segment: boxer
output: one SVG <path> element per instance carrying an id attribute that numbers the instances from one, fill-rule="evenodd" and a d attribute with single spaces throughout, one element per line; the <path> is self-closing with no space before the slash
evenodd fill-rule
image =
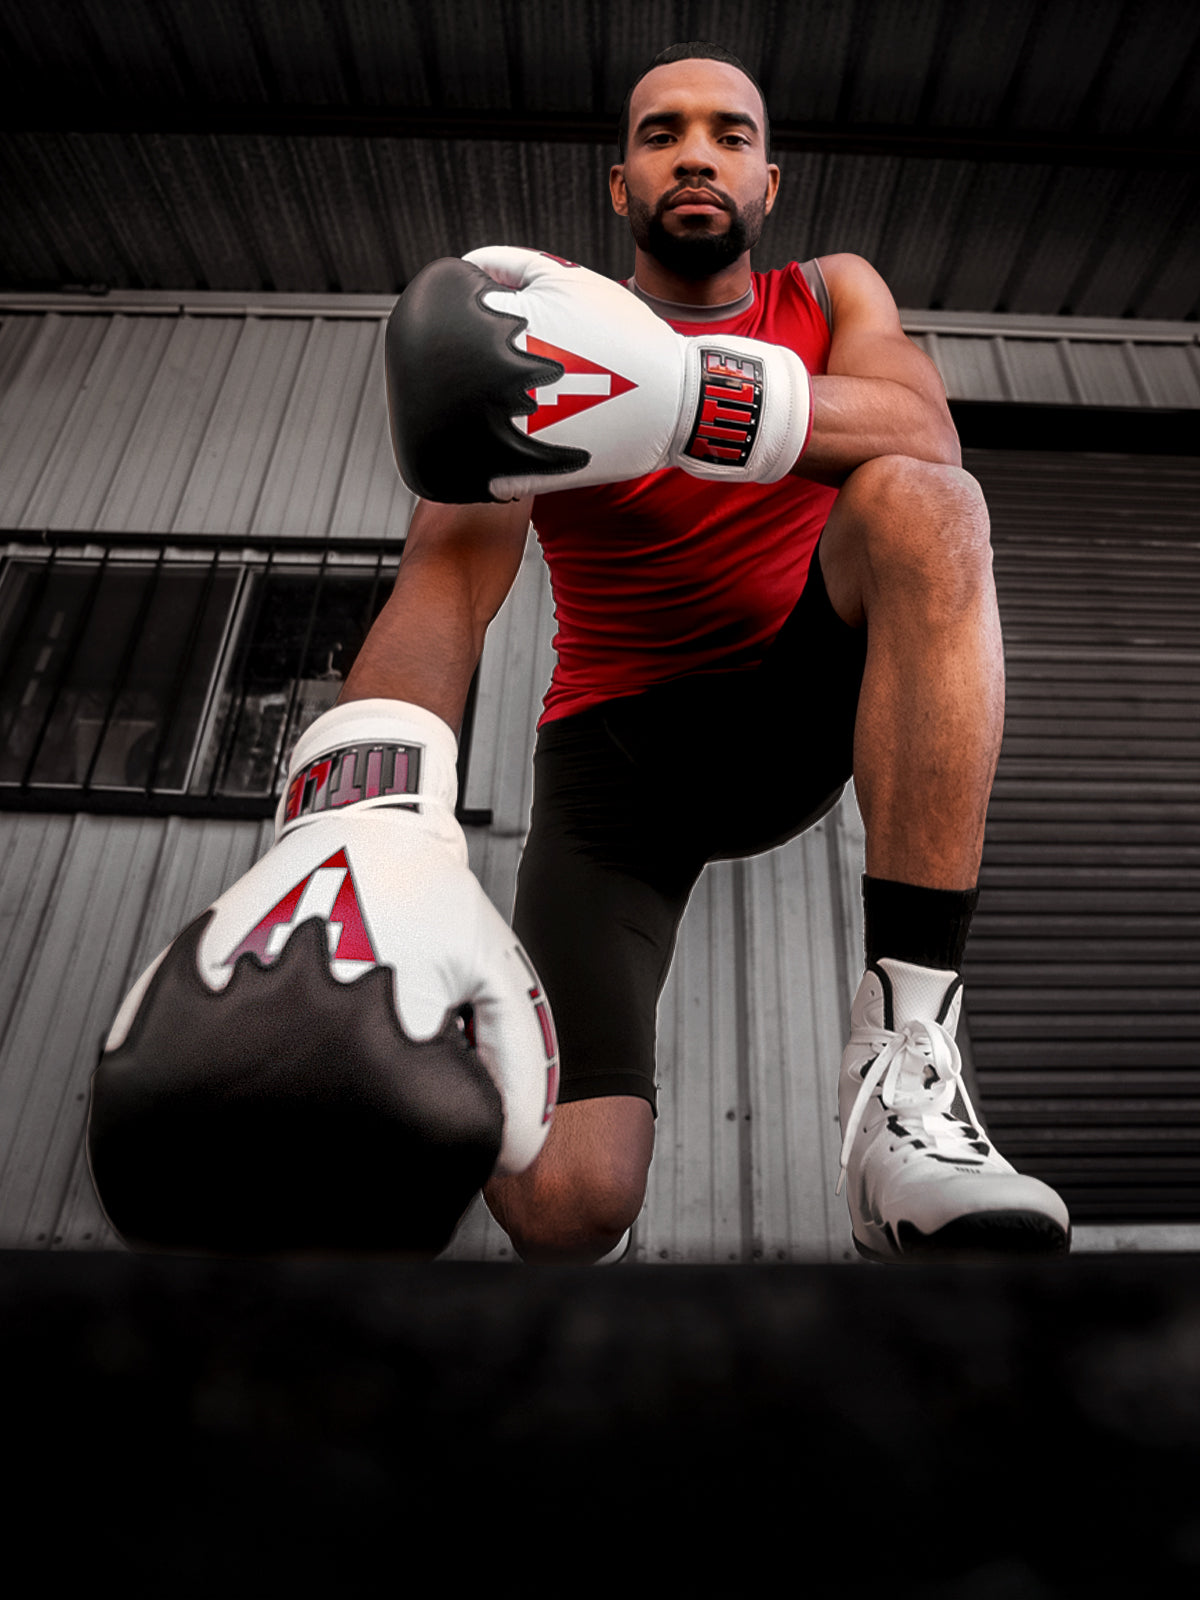
<path id="1" fill-rule="evenodd" d="M 986 1136 L 966 1094 L 955 1036 L 967 939 L 1003 716 L 1003 663 L 984 500 L 966 473 L 937 370 L 904 336 L 891 293 L 866 260 L 841 254 L 756 273 L 750 257 L 780 193 L 764 99 L 742 64 L 717 46 L 668 49 L 634 83 L 624 109 L 609 196 L 634 235 L 634 274 L 621 285 L 539 250 L 494 246 L 426 267 L 396 304 L 386 336 L 388 407 L 398 471 L 418 497 L 395 588 L 344 685 L 340 704 L 308 732 L 294 757 L 274 850 L 143 977 L 121 1011 L 96 1076 L 88 1140 L 94 1175 L 116 1225 L 135 1243 L 354 1248 L 388 1212 L 391 1247 L 433 1249 L 475 1185 L 526 1262 L 590 1262 L 618 1258 L 644 1199 L 656 1112 L 655 1013 L 688 897 L 706 863 L 772 849 L 827 814 L 852 775 L 866 826 L 865 961 L 841 1069 L 842 1175 L 858 1250 L 881 1262 L 1066 1251 L 1070 1217 L 1052 1189 L 1015 1171 Z M 510 931 L 464 882 L 465 853 L 453 825 L 453 743 L 487 630 L 515 578 L 531 520 L 548 562 L 558 616 L 557 661 L 538 727 L 533 810 Z"/>
<path id="2" fill-rule="evenodd" d="M 513 925 L 541 975 L 558 1026 L 562 1074 L 555 1121 L 540 1155 L 521 1173 L 490 1178 L 486 1201 L 526 1261 L 594 1261 L 617 1251 L 643 1201 L 656 1113 L 655 1012 L 686 901 L 705 863 L 771 849 L 826 814 L 852 775 L 866 826 L 865 961 L 841 1069 L 842 1177 L 857 1248 L 874 1261 L 1061 1253 L 1069 1247 L 1070 1217 L 1056 1192 L 1011 1167 L 985 1133 L 967 1095 L 955 1033 L 962 1002 L 960 968 L 976 897 L 984 824 L 1003 722 L 1003 662 L 985 503 L 962 458 L 937 369 L 904 335 L 892 295 L 868 261 L 841 253 L 759 274 L 750 255 L 780 195 L 762 92 L 739 61 L 719 47 L 691 44 L 664 51 L 636 81 L 625 104 L 609 197 L 634 234 L 633 276 L 619 285 L 547 252 L 496 245 L 426 267 L 398 302 L 387 331 L 388 392 L 397 468 L 419 498 L 395 592 L 350 675 L 343 694 L 403 694 L 457 723 L 487 627 L 515 575 L 531 520 L 549 565 L 558 622 L 557 661 L 538 728 L 532 820 L 519 874 Z"/>

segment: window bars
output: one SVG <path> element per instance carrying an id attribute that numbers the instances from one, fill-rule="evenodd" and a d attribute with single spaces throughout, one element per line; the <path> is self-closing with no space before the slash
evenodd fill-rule
<path id="1" fill-rule="evenodd" d="M 400 555 L 349 542 L 315 547 L 269 540 L 211 539 L 181 545 L 143 535 L 46 534 L 38 545 L 14 532 L 0 574 L 0 804 L 9 807 L 264 817 L 272 815 L 294 744 L 305 728 L 334 703 L 347 673 L 389 593 Z M 459 787 L 463 794 L 475 694 L 473 682 L 460 742 Z M 486 824 L 489 814 L 459 811 L 460 821 Z"/>

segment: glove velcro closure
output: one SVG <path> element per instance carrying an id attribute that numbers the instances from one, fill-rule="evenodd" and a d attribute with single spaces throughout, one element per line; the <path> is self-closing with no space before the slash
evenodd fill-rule
<path id="1" fill-rule="evenodd" d="M 785 347 L 756 340 L 719 336 L 689 338 L 684 391 L 671 459 L 691 475 L 717 480 L 774 483 L 786 476 L 807 446 L 812 424 L 811 378 L 799 356 Z"/>
<path id="2" fill-rule="evenodd" d="M 409 794 L 413 805 L 432 804 L 453 816 L 457 799 L 457 742 L 451 728 L 435 714 L 412 703 L 370 698 L 336 706 L 316 720 L 297 741 L 289 765 L 289 776 L 276 816 L 277 838 L 294 826 L 354 804 L 402 805 Z"/>

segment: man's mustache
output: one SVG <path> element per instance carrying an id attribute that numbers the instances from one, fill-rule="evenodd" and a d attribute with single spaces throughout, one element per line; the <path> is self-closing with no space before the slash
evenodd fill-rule
<path id="1" fill-rule="evenodd" d="M 686 182 L 678 185 L 661 199 L 657 208 L 659 217 L 683 195 L 695 195 L 712 201 L 731 214 L 735 209 L 732 200 L 713 185 Z"/>

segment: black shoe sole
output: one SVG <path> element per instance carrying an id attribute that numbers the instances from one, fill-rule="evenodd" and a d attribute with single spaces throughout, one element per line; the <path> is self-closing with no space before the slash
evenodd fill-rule
<path id="1" fill-rule="evenodd" d="M 983 1212 L 960 1217 L 932 1234 L 925 1234 L 911 1223 L 899 1223 L 894 1253 L 887 1254 L 870 1249 L 855 1238 L 854 1243 L 859 1254 L 870 1261 L 889 1264 L 909 1262 L 945 1262 L 982 1263 L 1019 1258 L 1064 1257 L 1070 1253 L 1071 1233 L 1040 1213 L 1018 1210 Z"/>

